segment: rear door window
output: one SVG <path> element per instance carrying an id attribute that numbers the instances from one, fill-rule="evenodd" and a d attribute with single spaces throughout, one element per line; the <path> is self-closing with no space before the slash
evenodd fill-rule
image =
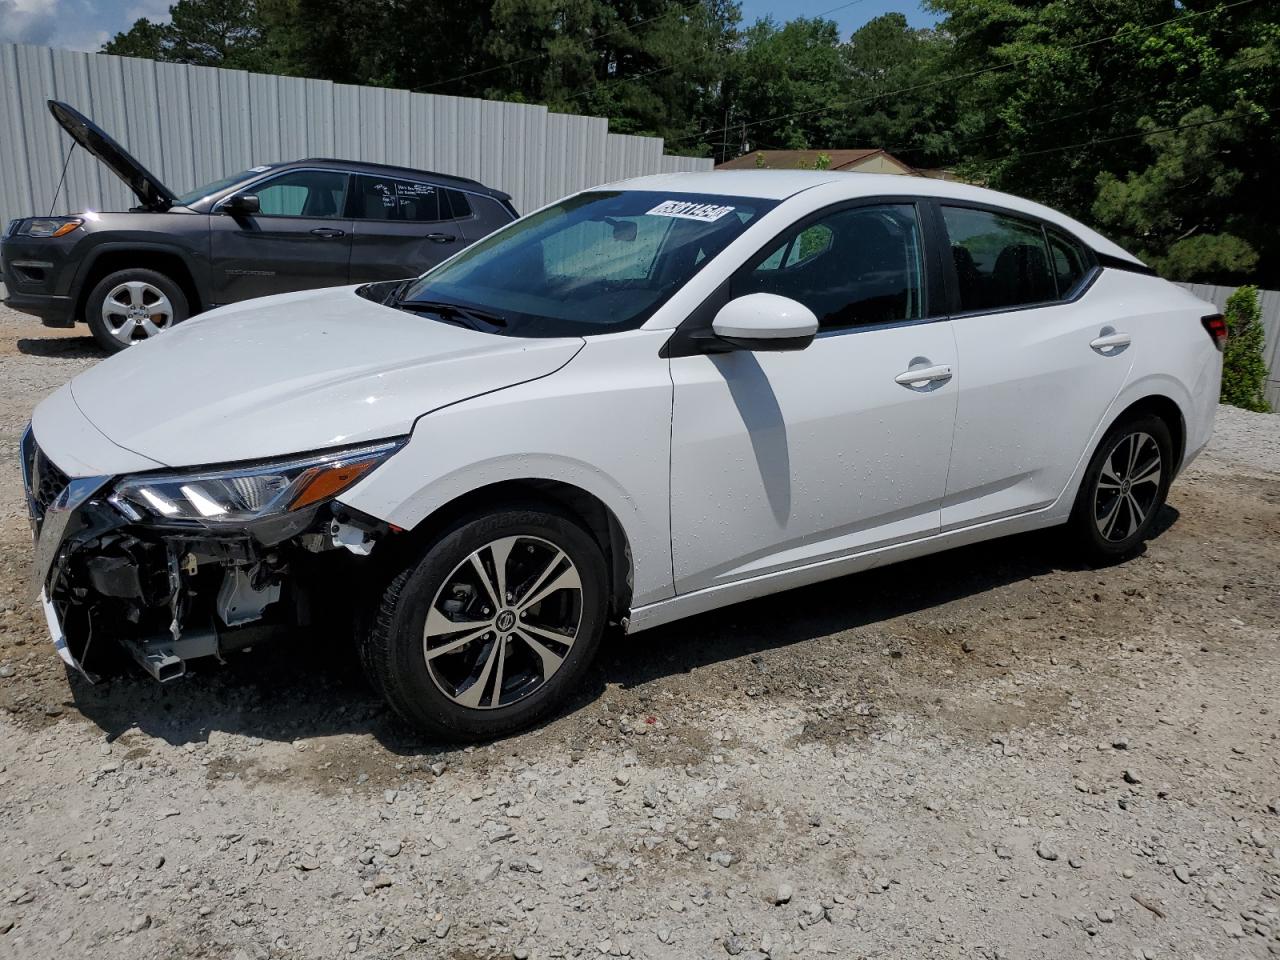
<path id="1" fill-rule="evenodd" d="M 1000 310 L 1051 302 L 1057 297 L 1057 288 L 1045 242 L 1044 231 L 1039 223 L 987 210 L 943 205 L 941 209 L 949 241 L 959 289 L 960 311 L 965 312 Z"/>
<path id="2" fill-rule="evenodd" d="M 434 184 L 401 178 L 355 175 L 352 217 L 356 219 L 407 222 L 438 222 L 451 217 L 447 209 L 442 212 L 441 195 L 444 191 Z"/>
<path id="3" fill-rule="evenodd" d="M 283 174 L 254 189 L 259 202 L 261 216 L 279 216 L 321 218 L 340 218 L 343 214 L 349 176 L 345 173 L 330 171 L 301 170 Z"/>

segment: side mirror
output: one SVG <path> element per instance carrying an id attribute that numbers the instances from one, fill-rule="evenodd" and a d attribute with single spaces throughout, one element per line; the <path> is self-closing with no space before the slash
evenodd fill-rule
<path id="1" fill-rule="evenodd" d="M 251 194 L 235 194 L 222 203 L 222 210 L 233 215 L 251 215 L 260 213 L 260 205 L 258 196 Z"/>
<path id="2" fill-rule="evenodd" d="M 737 348 L 754 351 L 787 351 L 804 349 L 812 342 L 819 328 L 819 323 L 814 313 L 802 303 L 782 296 L 763 292 L 750 294 L 731 300 L 718 311 L 712 323 L 712 331 L 718 339 Z"/>

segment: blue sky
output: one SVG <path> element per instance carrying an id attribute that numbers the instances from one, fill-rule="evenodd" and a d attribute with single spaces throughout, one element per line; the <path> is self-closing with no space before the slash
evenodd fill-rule
<path id="1" fill-rule="evenodd" d="M 166 19 L 170 0 L 0 0 L 0 41 L 13 41 L 92 51 L 117 32 L 126 29 L 139 17 Z M 843 38 L 869 19 L 889 11 L 903 12 L 914 26 L 927 26 L 934 20 L 913 0 L 785 0 L 741 0 L 744 22 L 770 15 L 780 21 L 796 17 L 824 15 L 839 22 Z"/>
<path id="2" fill-rule="evenodd" d="M 788 3 L 777 0 L 740 0 L 744 24 L 770 15 L 779 22 L 801 16 L 808 17 L 823 16 L 838 22 L 842 40 L 863 24 L 877 16 L 889 12 L 900 12 L 905 14 L 910 25 L 917 27 L 926 27 L 936 22 L 936 18 L 922 9 L 921 3 L 910 0 L 817 0 L 792 0 Z"/>

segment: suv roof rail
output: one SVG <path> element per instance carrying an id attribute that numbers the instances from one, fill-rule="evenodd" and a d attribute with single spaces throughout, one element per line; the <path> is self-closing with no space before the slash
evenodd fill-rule
<path id="1" fill-rule="evenodd" d="M 295 162 L 317 162 L 347 165 L 351 167 L 361 167 L 378 169 L 416 175 L 426 175 L 445 181 L 476 188 L 487 194 L 499 194 L 503 192 L 487 186 L 475 179 L 405 166 L 366 161 L 326 157 L 308 157 Z"/>

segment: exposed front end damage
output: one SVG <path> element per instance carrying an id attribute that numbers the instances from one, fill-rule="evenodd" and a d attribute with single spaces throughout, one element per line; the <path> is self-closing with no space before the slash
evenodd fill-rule
<path id="1" fill-rule="evenodd" d="M 119 659 L 121 649 L 158 682 L 182 678 L 190 661 L 208 656 L 218 659 L 314 622 L 316 608 L 335 583 L 351 584 L 351 565 L 390 531 L 386 524 L 348 509 L 331 498 L 304 507 L 240 522 L 176 520 L 146 516 L 120 495 L 122 477 L 68 478 L 43 454 L 29 430 L 23 439 L 23 474 L 36 545 L 32 592 L 40 597 L 59 656 L 93 682 Z"/>

